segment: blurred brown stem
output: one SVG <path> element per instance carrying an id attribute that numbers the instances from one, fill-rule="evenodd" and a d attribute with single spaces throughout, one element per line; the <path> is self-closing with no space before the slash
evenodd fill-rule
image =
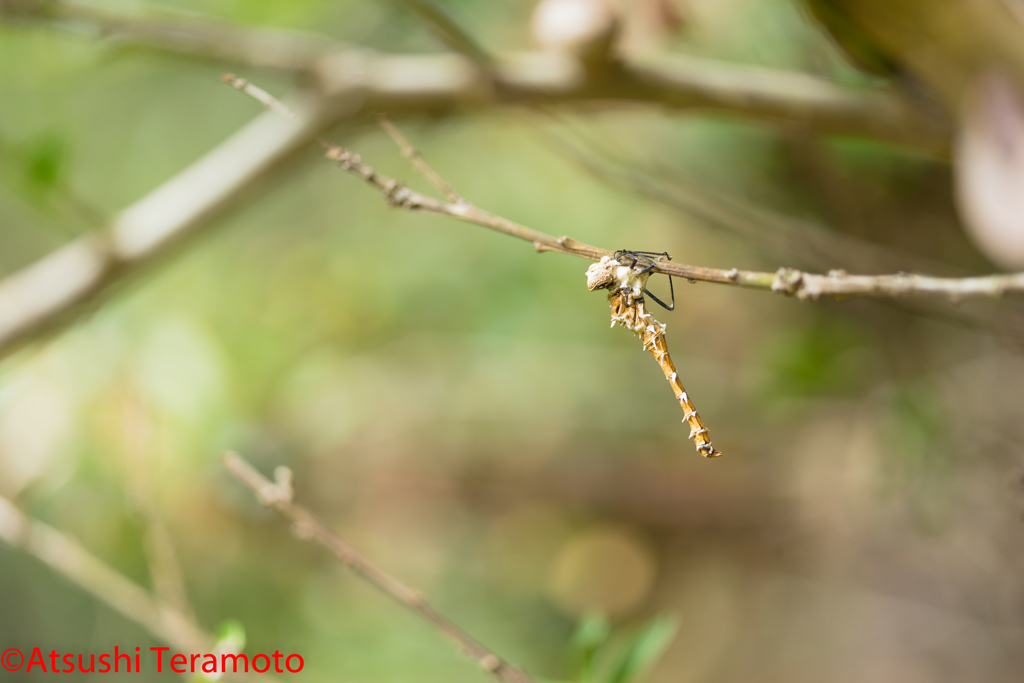
<path id="1" fill-rule="evenodd" d="M 435 0 L 398 0 L 403 4 L 421 17 L 444 44 L 472 61 L 481 69 L 488 72 L 493 70 L 495 61 L 466 30 L 462 28 L 459 24 L 442 5 Z"/>
<path id="2" fill-rule="evenodd" d="M 260 503 L 276 512 L 292 524 L 295 535 L 301 539 L 317 543 L 330 551 L 344 564 L 393 599 L 434 626 L 455 642 L 466 655 L 473 659 L 500 681 L 508 683 L 535 683 L 534 679 L 520 669 L 504 661 L 427 603 L 421 593 L 406 586 L 373 563 L 307 510 L 292 501 L 291 472 L 286 468 L 279 466 L 275 472 L 275 482 L 269 481 L 238 454 L 229 452 L 224 455 L 223 464 L 233 476 L 253 491 Z"/>
<path id="3" fill-rule="evenodd" d="M 252 68 L 273 69 L 300 76 L 328 95 L 357 87 L 361 96 L 358 104 L 344 103 L 344 116 L 365 116 L 385 110 L 392 118 L 487 110 L 500 105 L 541 107 L 555 105 L 606 109 L 617 104 L 642 105 L 729 115 L 778 126 L 821 133 L 855 135 L 947 154 L 952 126 L 940 113 L 926 112 L 894 88 L 852 87 L 806 74 L 738 65 L 681 55 L 664 55 L 653 60 L 624 59 L 599 74 L 590 73 L 572 56 L 541 52 L 489 56 L 445 14 L 428 10 L 435 2 L 405 0 L 437 27 L 456 53 L 417 55 L 386 54 L 352 47 L 318 36 L 250 27 L 167 12 L 128 15 L 72 0 L 9 0 L 0 3 L 0 20 L 56 27 L 76 26 L 90 28 L 121 43 L 166 51 L 174 54 L 232 62 Z"/>
<path id="4" fill-rule="evenodd" d="M 153 426 L 151 416 L 142 398 L 133 398 L 127 402 L 125 417 L 125 448 L 127 459 L 127 483 L 129 498 L 145 529 L 143 541 L 154 593 L 158 599 L 184 615 L 194 618 L 194 612 L 189 601 L 181 567 L 171 534 L 160 513 L 159 506 L 159 492 L 153 481 L 158 465 L 154 451 Z"/>
<path id="5" fill-rule="evenodd" d="M 156 637 L 182 654 L 202 653 L 208 651 L 215 640 L 188 616 L 153 597 L 150 593 L 121 574 L 90 553 L 76 541 L 47 525 L 24 515 L 13 503 L 0 496 L 0 540 L 35 557 L 53 570 L 95 597 L 126 618 L 138 624 Z M 274 683 L 275 679 L 265 674 L 226 674 L 229 679 L 244 682 Z"/>
<path id="6" fill-rule="evenodd" d="M 292 73 L 307 72 L 323 55 L 346 47 L 328 37 L 306 32 L 258 28 L 166 9 L 157 9 L 153 3 L 129 12 L 109 9 L 100 3 L 71 0 L 0 0 L 0 19 L 10 23 L 37 25 L 80 33 L 92 33 L 117 45 L 160 51 L 192 58 L 220 60 L 244 64 L 254 68 L 272 69 Z"/>
<path id="7" fill-rule="evenodd" d="M 410 160 L 414 167 L 432 183 L 452 204 L 464 201 L 441 176 L 424 160 L 419 152 L 391 122 L 384 116 L 378 118 L 378 123 L 399 147 L 405 157 Z"/>
<path id="8" fill-rule="evenodd" d="M 78 238 L 0 281 L 0 358 L 8 355 L 27 343 L 59 329 L 89 310 L 120 284 L 170 252 L 187 237 L 210 226 L 217 217 L 241 200 L 256 184 L 281 167 L 335 121 L 333 112 L 338 103 L 304 92 L 296 100 L 292 119 L 269 113 L 260 116 L 184 170 L 125 209 L 104 228 Z M 345 92 L 335 96 L 344 100 Z"/>

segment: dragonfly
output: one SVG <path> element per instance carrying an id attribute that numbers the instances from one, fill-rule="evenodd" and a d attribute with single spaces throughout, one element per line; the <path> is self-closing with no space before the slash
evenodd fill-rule
<path id="1" fill-rule="evenodd" d="M 623 250 L 615 251 L 612 258 L 623 263 L 628 259 L 630 268 L 639 268 L 638 276 L 642 276 L 651 273 L 657 265 L 657 260 L 663 259 L 671 261 L 671 256 L 666 252 L 658 252 Z M 642 292 L 668 311 L 673 311 L 675 306 L 675 300 L 672 276 L 668 275 L 670 290 L 671 304 L 666 304 L 644 286 Z M 645 265 L 640 267 L 641 262 Z"/>
<path id="2" fill-rule="evenodd" d="M 672 304 L 665 304 L 647 289 L 647 281 L 661 259 L 672 260 L 667 252 L 650 252 L 627 250 L 619 250 L 591 265 L 586 272 L 588 291 L 607 289 L 611 308 L 611 326 L 618 324 L 632 331 L 642 340 L 644 349 L 652 353 L 662 370 L 684 412 L 683 420 L 690 428 L 689 438 L 693 439 L 698 452 L 708 459 L 722 455 L 712 444 L 708 431 L 688 395 L 669 354 L 665 337 L 666 325 L 657 321 L 647 310 L 645 294 L 668 311 L 675 308 L 674 288 L 669 277 Z"/>

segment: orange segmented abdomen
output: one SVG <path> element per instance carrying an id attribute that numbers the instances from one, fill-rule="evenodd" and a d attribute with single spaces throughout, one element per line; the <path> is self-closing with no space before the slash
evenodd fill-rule
<path id="1" fill-rule="evenodd" d="M 690 427 L 690 436 L 693 440 L 698 451 L 707 458 L 719 457 L 722 453 L 713 447 L 708 431 L 691 401 L 679 377 L 668 351 L 664 333 L 665 325 L 657 321 L 647 312 L 645 300 L 642 296 L 636 296 L 630 288 L 620 287 L 609 292 L 609 299 L 612 310 L 612 324 L 619 323 L 636 333 L 642 339 L 644 348 L 650 351 L 660 366 L 684 412 L 684 420 Z"/>

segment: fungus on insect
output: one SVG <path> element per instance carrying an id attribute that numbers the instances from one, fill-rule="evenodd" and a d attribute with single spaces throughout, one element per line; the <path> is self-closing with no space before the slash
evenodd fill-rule
<path id="1" fill-rule="evenodd" d="M 586 272 L 588 290 L 607 289 L 611 308 L 612 327 L 617 323 L 632 331 L 641 338 L 644 348 L 652 353 L 665 375 L 684 412 L 684 420 L 690 427 L 690 437 L 694 440 L 697 450 L 706 457 L 717 457 L 722 454 L 713 447 L 708 432 L 682 384 L 668 351 L 664 333 L 667 326 L 654 319 L 646 309 L 645 293 L 668 310 L 674 309 L 674 290 L 672 290 L 672 305 L 666 305 L 646 289 L 647 281 L 656 264 L 656 258 L 670 260 L 668 253 L 641 252 L 621 250 L 591 265 Z"/>

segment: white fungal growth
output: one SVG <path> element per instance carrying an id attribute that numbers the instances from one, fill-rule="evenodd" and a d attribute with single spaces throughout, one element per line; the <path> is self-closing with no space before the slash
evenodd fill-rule
<path id="1" fill-rule="evenodd" d="M 650 273 L 639 274 L 637 268 L 622 264 L 606 255 L 598 262 L 590 266 L 587 271 L 588 290 L 592 291 L 596 289 L 605 288 L 615 291 L 622 289 L 628 290 L 630 298 L 635 300 L 641 297 Z"/>

